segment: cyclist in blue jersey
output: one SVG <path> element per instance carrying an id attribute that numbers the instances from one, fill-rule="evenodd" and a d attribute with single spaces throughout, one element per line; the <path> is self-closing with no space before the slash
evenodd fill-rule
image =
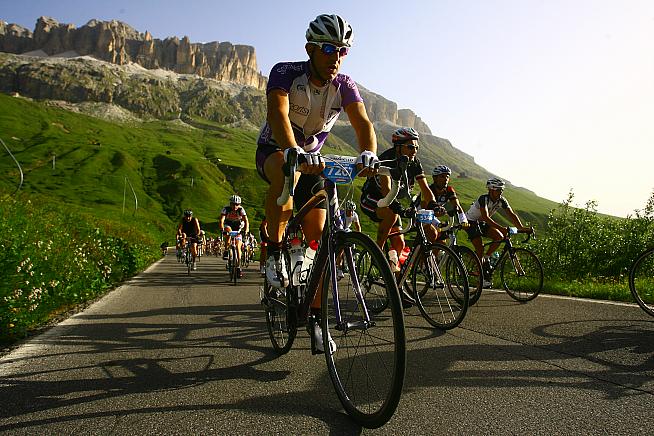
<path id="1" fill-rule="evenodd" d="M 490 255 L 499 247 L 499 242 L 490 244 L 485 255 L 483 252 L 483 245 L 482 236 L 487 237 L 495 241 L 499 241 L 506 235 L 507 229 L 499 224 L 491 218 L 499 209 L 503 209 L 507 217 L 516 227 L 519 231 L 526 232 L 530 232 L 531 228 L 523 226 L 520 219 L 517 214 L 513 211 L 505 197 L 502 195 L 505 187 L 505 182 L 501 179 L 493 177 L 487 180 L 486 186 L 489 192 L 480 196 L 471 206 L 466 215 L 469 223 L 469 228 L 467 229 L 468 237 L 472 243 L 478 256 L 482 261 L 482 265 L 486 271 L 488 268 Z"/>
<path id="2" fill-rule="evenodd" d="M 320 189 L 322 182 L 320 174 L 324 168 L 323 160 L 317 155 L 340 114 L 344 110 L 355 132 L 360 150 L 356 163 L 363 176 L 371 173 L 377 162 L 376 154 L 377 146 L 373 125 L 368 117 L 356 83 L 349 76 L 339 72 L 342 63 L 349 51 L 353 41 L 353 30 L 350 24 L 338 15 L 321 14 L 310 22 L 306 34 L 305 50 L 309 60 L 297 62 L 284 62 L 274 65 L 270 73 L 267 88 L 267 120 L 262 128 L 257 142 L 256 163 L 258 173 L 270 186 L 266 195 L 265 209 L 268 225 L 269 241 L 267 249 L 266 277 L 271 286 L 281 288 L 289 284 L 279 245 L 294 205 L 298 209 L 308 201 L 312 194 L 312 189 Z M 302 164 L 294 198 L 279 207 L 276 202 L 282 191 L 284 179 L 283 168 L 288 150 L 294 148 L 305 157 L 307 162 Z M 302 229 L 307 240 L 320 240 L 326 216 L 324 205 L 309 212 L 302 223 Z M 313 313 L 319 313 L 320 292 L 312 303 Z"/>

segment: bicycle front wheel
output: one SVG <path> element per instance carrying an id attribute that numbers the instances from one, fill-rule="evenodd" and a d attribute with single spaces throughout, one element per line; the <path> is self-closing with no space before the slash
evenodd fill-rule
<path id="1" fill-rule="evenodd" d="M 510 297 L 520 302 L 526 302 L 534 299 L 539 294 L 543 287 L 543 282 L 544 276 L 542 264 L 534 253 L 524 248 L 513 248 L 513 254 L 507 251 L 499 261 L 500 277 L 504 288 Z"/>
<path id="2" fill-rule="evenodd" d="M 234 285 L 237 283 L 238 271 L 237 273 L 238 266 L 236 254 L 236 248 L 232 246 L 231 248 L 230 246 L 230 253 L 229 255 L 231 268 L 230 266 L 230 280 Z"/>
<path id="3" fill-rule="evenodd" d="M 654 317 L 654 247 L 644 252 L 635 260 L 630 269 L 629 276 L 629 285 L 631 293 L 638 304 L 645 312 Z"/>
<path id="4" fill-rule="evenodd" d="M 347 413 L 360 425 L 369 428 L 376 428 L 386 423 L 393 415 L 399 402 L 404 381 L 406 362 L 406 347 L 403 315 L 397 286 L 389 265 L 376 243 L 367 236 L 359 232 L 340 232 L 336 235 L 335 256 L 343 255 L 343 260 L 349 269 L 342 279 L 332 283 L 332 265 L 327 265 L 322 294 L 322 326 L 327 368 L 338 397 Z M 385 287 L 380 289 L 388 303 L 387 310 L 377 313 L 366 309 L 369 301 L 363 287 L 367 273 L 381 279 Z M 359 253 L 359 258 L 367 257 L 364 269 L 359 271 L 362 262 L 354 263 L 352 247 L 355 243 Z"/>
<path id="5" fill-rule="evenodd" d="M 440 329 L 447 330 L 458 326 L 464 318 L 469 304 L 469 292 L 468 277 L 464 266 L 458 255 L 451 248 L 439 243 L 434 244 L 427 244 L 414 265 L 412 273 L 412 281 L 414 293 L 420 312 L 430 325 Z"/>

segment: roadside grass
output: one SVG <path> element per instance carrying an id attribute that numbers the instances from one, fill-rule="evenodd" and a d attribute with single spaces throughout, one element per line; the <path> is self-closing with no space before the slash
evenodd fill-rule
<path id="1" fill-rule="evenodd" d="M 545 276 L 543 293 L 566 296 L 575 297 L 607 300 L 625 302 L 635 302 L 630 292 L 626 276 L 618 279 L 609 278 L 599 279 L 590 277 L 585 279 L 572 279 L 574 280 Z"/>
<path id="2" fill-rule="evenodd" d="M 68 308 L 95 298 L 116 284 L 144 269 L 161 255 L 155 242 L 161 237 L 157 231 L 150 233 L 147 228 L 137 228 L 115 221 L 95 217 L 71 210 L 65 206 L 21 195 L 16 199 L 0 199 L 0 263 L 3 267 L 0 271 L 0 344 L 13 342 L 26 336 L 28 332 L 47 322 L 58 313 Z"/>
<path id="3" fill-rule="evenodd" d="M 194 128 L 175 120 L 117 124 L 33 101 L 0 94 L 0 134 L 23 167 L 25 182 L 18 198 L 0 200 L 0 244 L 0 260 L 7 266 L 0 276 L 0 341 L 19 338 L 61 309 L 95 297 L 116 283 L 142 269 L 157 258 L 159 244 L 166 240 L 172 243 L 176 226 L 183 209 L 192 208 L 210 235 L 216 235 L 220 210 L 234 192 L 242 195 L 254 234 L 264 214 L 264 201 L 267 185 L 256 173 L 254 161 L 257 131 L 234 128 L 198 118 L 191 119 Z M 558 204 L 538 197 L 527 190 L 509 186 L 505 194 L 515 211 L 527 222 L 536 226 L 539 238 L 532 246 L 549 270 L 565 273 L 563 278 L 546 277 L 545 292 L 569 295 L 630 301 L 630 295 L 624 281 L 624 273 L 636 250 L 653 241 L 652 211 L 654 203 L 649 204 L 645 218 L 631 221 L 599 216 L 592 210 L 573 212 L 568 203 Z M 456 176 L 451 181 L 465 210 L 480 195 L 486 192 L 485 180 Z M 0 160 L 0 196 L 13 192 L 17 186 L 19 172 L 7 155 Z M 335 134 L 326 144 L 325 153 L 356 155 L 354 149 Z M 358 205 L 364 179 L 356 179 L 352 191 L 347 186 L 339 187 L 339 195 L 342 201 L 348 192 Z M 359 210 L 363 231 L 375 239 L 377 226 Z M 470 246 L 466 236 L 461 233 L 459 243 Z M 614 235 L 628 235 L 619 241 L 613 241 Z M 591 277 L 609 277 L 600 281 Z M 610 264 L 612 270 L 600 269 Z"/>

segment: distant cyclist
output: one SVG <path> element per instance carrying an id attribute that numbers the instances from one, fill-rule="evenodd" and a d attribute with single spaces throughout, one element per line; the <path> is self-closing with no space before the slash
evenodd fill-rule
<path id="1" fill-rule="evenodd" d="M 356 211 L 356 205 L 352 200 L 347 200 L 344 205 L 344 209 L 341 211 L 340 216 L 344 224 L 344 228 L 348 230 L 352 229 L 356 231 L 361 231 L 361 227 L 359 217 Z"/>
<path id="2" fill-rule="evenodd" d="M 242 235 L 249 233 L 249 223 L 247 215 L 244 209 L 241 205 L 241 197 L 233 194 L 230 198 L 230 205 L 222 209 L 219 221 L 219 230 L 225 235 L 223 259 L 227 259 L 232 236 L 228 235 L 230 231 L 240 231 L 239 235 L 235 236 L 236 240 L 236 256 L 237 273 L 239 278 L 243 276 L 240 264 L 241 253 L 243 248 L 243 240 Z"/>
<path id="3" fill-rule="evenodd" d="M 193 211 L 187 208 L 184 213 L 182 221 L 178 226 L 178 236 L 180 236 L 182 240 L 182 246 L 186 246 L 188 240 L 191 244 L 192 262 L 192 269 L 195 270 L 196 268 L 197 249 L 198 239 L 201 229 L 200 224 L 197 218 L 193 217 Z"/>
<path id="4" fill-rule="evenodd" d="M 489 178 L 486 184 L 489 193 L 482 195 L 475 201 L 467 212 L 467 217 L 470 226 L 467 230 L 468 236 L 473 245 L 478 256 L 482 261 L 482 265 L 487 272 L 491 254 L 498 248 L 499 242 L 490 244 L 485 255 L 483 252 L 483 245 L 482 236 L 487 237 L 495 241 L 500 241 L 507 234 L 507 229 L 491 218 L 499 209 L 503 209 L 507 217 L 520 231 L 528 232 L 532 229 L 523 226 L 517 214 L 513 211 L 505 197 L 502 195 L 505 188 L 505 182 L 499 178 Z"/>

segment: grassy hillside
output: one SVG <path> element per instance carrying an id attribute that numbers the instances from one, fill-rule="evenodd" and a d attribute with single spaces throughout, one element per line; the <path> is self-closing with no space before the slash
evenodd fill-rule
<path id="1" fill-rule="evenodd" d="M 124 123 L 120 124 L 68 111 L 48 104 L 0 94 L 0 135 L 21 164 L 25 173 L 24 192 L 44 197 L 99 216 L 146 226 L 172 238 L 175 225 L 184 208 L 192 208 L 210 233 L 216 231 L 219 208 L 226 204 L 231 193 L 238 192 L 244 199 L 244 205 L 256 227 L 263 216 L 263 202 L 266 186 L 256 173 L 254 159 L 257 131 L 237 129 L 199 118 L 187 119 L 189 125 L 178 120 Z M 513 206 L 525 219 L 543 228 L 548 212 L 557 204 L 540 198 L 525 190 L 509 188 L 506 193 Z M 466 209 L 479 194 L 485 192 L 484 182 L 477 178 L 456 178 L 452 180 Z M 3 150 L 4 158 L 0 159 L 0 190 L 5 194 L 13 192 L 19 181 L 18 169 Z M 337 135 L 331 135 L 326 152 L 355 154 L 351 146 Z M 134 199 L 125 178 L 131 183 L 138 199 L 138 210 L 134 213 Z M 362 181 L 356 181 L 354 199 L 358 200 Z M 373 231 L 374 225 L 364 220 L 364 230 Z M 384 142 L 380 142 L 380 150 L 385 148 Z M 124 192 L 126 209 L 123 214 Z"/>

